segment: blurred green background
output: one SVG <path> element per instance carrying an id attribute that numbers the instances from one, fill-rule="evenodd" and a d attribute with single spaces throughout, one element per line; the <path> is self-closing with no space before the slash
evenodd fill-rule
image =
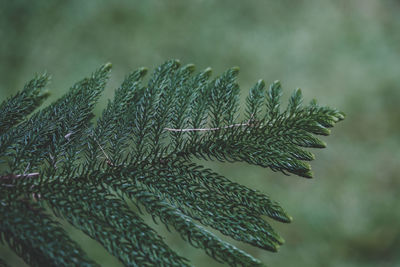
<path id="1" fill-rule="evenodd" d="M 170 58 L 178 58 L 184 63 L 195 63 L 198 70 L 211 66 L 217 75 L 230 66 L 240 66 L 239 81 L 244 99 L 250 86 L 262 77 L 268 83 L 278 79 L 282 81 L 286 99 L 295 87 L 302 87 L 306 102 L 315 97 L 321 104 L 336 107 L 347 114 L 346 119 L 334 128 L 330 137 L 323 139 L 329 144 L 327 149 L 313 151 L 317 158 L 313 163 L 315 179 L 307 180 L 241 164 L 208 164 L 216 170 L 235 180 L 264 192 L 280 202 L 294 218 L 293 224 L 272 224 L 286 240 L 279 253 L 271 253 L 239 243 L 232 242 L 271 266 L 400 266 L 400 16 L 400 1 L 396 0 L 274 1 L 205 0 L 135 1 L 14 1 L 0 2 L 0 101 L 5 99 L 23 86 L 33 75 L 47 70 L 53 76 L 50 88 L 52 95 L 48 103 L 61 95 L 74 83 L 106 62 L 113 62 L 112 78 L 96 110 L 97 115 L 127 73 L 140 66 L 154 67 Z M 177 236 L 149 220 L 149 224 L 157 228 L 171 246 L 198 266 L 221 266 L 200 251 L 191 247 Z M 117 266 L 118 262 L 96 243 L 63 222 L 74 238 L 79 241 L 88 253 L 104 266 Z M 0 246 L 0 256 L 15 266 L 24 266 L 5 246 Z"/>

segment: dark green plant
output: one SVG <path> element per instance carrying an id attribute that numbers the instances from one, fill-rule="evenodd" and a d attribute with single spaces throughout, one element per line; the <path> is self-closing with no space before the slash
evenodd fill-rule
<path id="1" fill-rule="evenodd" d="M 264 81 L 257 82 L 248 95 L 243 119 L 239 121 L 239 88 L 236 82 L 237 68 L 229 69 L 217 78 L 210 80 L 210 69 L 195 74 L 193 65 L 180 66 L 179 61 L 171 60 L 158 67 L 147 83 L 142 82 L 147 70 L 142 68 L 130 74 L 116 91 L 114 100 L 109 102 L 96 124 L 92 124 L 92 110 L 105 86 L 111 65 L 105 64 L 91 76 L 74 85 L 69 92 L 52 104 L 27 117 L 48 96 L 43 90 L 48 80 L 48 75 L 39 76 L 30 81 L 21 92 L 5 101 L 0 105 L 0 157 L 3 170 L 0 177 L 0 239 L 28 264 L 33 266 L 96 265 L 64 231 L 52 216 L 51 211 L 102 244 L 111 253 L 127 266 L 187 266 L 190 262 L 170 249 L 158 234 L 147 225 L 136 212 L 130 209 L 126 201 L 130 199 L 140 209 L 144 209 L 167 226 L 173 228 L 194 247 L 201 248 L 214 259 L 233 265 L 254 266 L 262 264 L 257 259 L 222 240 L 200 225 L 210 226 L 230 237 L 270 251 L 276 251 L 284 241 L 261 216 L 266 215 L 275 220 L 287 223 L 292 220 L 279 204 L 260 192 L 235 183 L 211 170 L 192 162 L 193 158 L 235 162 L 245 162 L 285 173 L 291 173 L 310 178 L 312 176 L 308 162 L 315 156 L 302 147 L 322 148 L 326 145 L 313 135 L 328 135 L 331 127 L 345 116 L 335 109 L 318 106 L 314 100 L 308 106 L 302 106 L 301 90 L 296 90 L 291 97 L 287 108 L 282 111 L 280 107 L 281 85 L 276 81 L 265 91 Z"/>

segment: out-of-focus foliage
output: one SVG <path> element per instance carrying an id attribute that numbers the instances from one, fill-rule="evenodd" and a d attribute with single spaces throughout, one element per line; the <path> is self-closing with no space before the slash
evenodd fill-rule
<path id="1" fill-rule="evenodd" d="M 307 96 L 315 96 L 321 103 L 334 106 L 346 112 L 347 118 L 329 142 L 329 151 L 316 151 L 318 160 L 314 164 L 315 180 L 307 181 L 278 176 L 269 171 L 237 165 L 224 169 L 222 165 L 211 165 L 214 169 L 251 187 L 272 193 L 271 197 L 280 200 L 294 218 L 294 224 L 275 226 L 283 236 L 290 236 L 278 255 L 236 244 L 272 266 L 394 266 L 400 263 L 400 218 L 398 193 L 400 185 L 400 143 L 399 139 L 400 61 L 400 2 L 396 0 L 282 1 L 213 1 L 209 0 L 197 1 L 49 1 L 1 1 L 0 6 L 0 101 L 22 87 L 35 71 L 51 70 L 54 88 L 50 85 L 53 100 L 71 84 L 100 64 L 111 61 L 115 67 L 113 76 L 105 93 L 107 98 L 111 97 L 112 91 L 123 78 L 127 69 L 158 64 L 168 58 L 180 58 L 184 62 L 196 62 L 199 69 L 212 66 L 218 74 L 227 66 L 241 66 L 240 82 L 242 88 L 251 88 L 251 82 L 262 77 L 269 83 L 277 79 L 284 81 L 284 88 L 301 87 L 307 91 Z M 169 244 L 192 259 L 199 266 L 212 266 L 206 255 L 188 247 L 173 235 L 164 232 Z M 115 263 L 92 241 L 83 238 L 82 243 L 90 255 L 97 255 L 107 266 Z M 71 230 L 76 241 L 81 239 L 81 233 Z M 104 98 L 97 108 L 101 110 L 105 102 Z M 4 258 L 8 250 L 2 250 L 0 255 Z"/>

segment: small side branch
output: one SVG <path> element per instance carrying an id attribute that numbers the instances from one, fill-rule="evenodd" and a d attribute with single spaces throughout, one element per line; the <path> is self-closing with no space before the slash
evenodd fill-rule
<path id="1" fill-rule="evenodd" d="M 0 180 L 6 180 L 22 178 L 27 178 L 39 176 L 39 173 L 30 173 L 26 174 L 10 174 L 2 176 L 0 176 Z"/>
<path id="2" fill-rule="evenodd" d="M 114 163 L 112 161 L 103 148 L 96 138 L 93 133 L 89 134 L 91 135 L 97 144 L 104 156 L 105 156 L 107 164 L 112 167 L 115 167 Z"/>
<path id="3" fill-rule="evenodd" d="M 28 178 L 40 176 L 38 175 L 40 174 L 36 172 L 32 173 L 27 173 L 29 169 L 30 165 L 30 163 L 29 162 L 23 174 L 9 174 L 0 176 L 0 181 L 3 180 L 8 180 L 6 181 L 14 180 L 22 178 Z M 16 185 L 10 184 L 1 184 L 1 186 L 8 187 L 13 187 Z"/>
<path id="4" fill-rule="evenodd" d="M 39 176 L 39 173 L 29 173 L 27 174 L 11 174 L 0 176 L 0 181 L 3 180 L 10 182 L 10 180 L 14 180 L 22 178 L 28 178 L 35 177 Z M 0 185 L 4 187 L 11 187 L 9 188 L 16 186 L 13 184 L 4 183 Z"/>
<path id="5" fill-rule="evenodd" d="M 167 128 L 163 128 L 167 131 L 176 132 L 187 132 L 204 131 L 218 131 L 218 130 L 231 128 L 238 127 L 248 126 L 251 124 L 247 123 L 241 123 L 239 124 L 234 124 L 221 127 L 211 128 L 193 128 L 181 129 Z"/>
<path id="6" fill-rule="evenodd" d="M 249 127 L 256 126 L 257 124 L 257 122 L 253 121 L 253 115 L 249 120 L 248 122 L 244 123 L 239 123 L 225 126 L 212 128 L 192 128 L 180 129 L 168 128 L 164 128 L 164 130 L 174 132 L 193 132 L 200 131 L 198 132 L 217 131 L 222 129 L 226 129 L 238 127 L 242 127 L 251 126 Z"/>

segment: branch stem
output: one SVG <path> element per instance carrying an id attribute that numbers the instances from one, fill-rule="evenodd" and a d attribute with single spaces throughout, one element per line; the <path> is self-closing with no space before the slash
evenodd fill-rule
<path id="1" fill-rule="evenodd" d="M 39 176 L 39 173 L 30 173 L 26 174 L 20 174 L 18 175 L 14 174 L 10 174 L 2 176 L 0 176 L 0 180 L 4 179 L 7 180 L 5 179 L 10 179 L 27 178 L 32 177 Z"/>
<path id="2" fill-rule="evenodd" d="M 253 126 L 256 124 L 251 124 L 253 116 L 249 119 L 249 121 L 245 123 L 238 123 L 220 127 L 208 128 L 190 128 L 182 129 L 168 128 L 164 128 L 164 130 L 174 132 L 187 132 L 206 131 L 217 131 L 223 129 L 227 129 L 236 127 Z"/>

